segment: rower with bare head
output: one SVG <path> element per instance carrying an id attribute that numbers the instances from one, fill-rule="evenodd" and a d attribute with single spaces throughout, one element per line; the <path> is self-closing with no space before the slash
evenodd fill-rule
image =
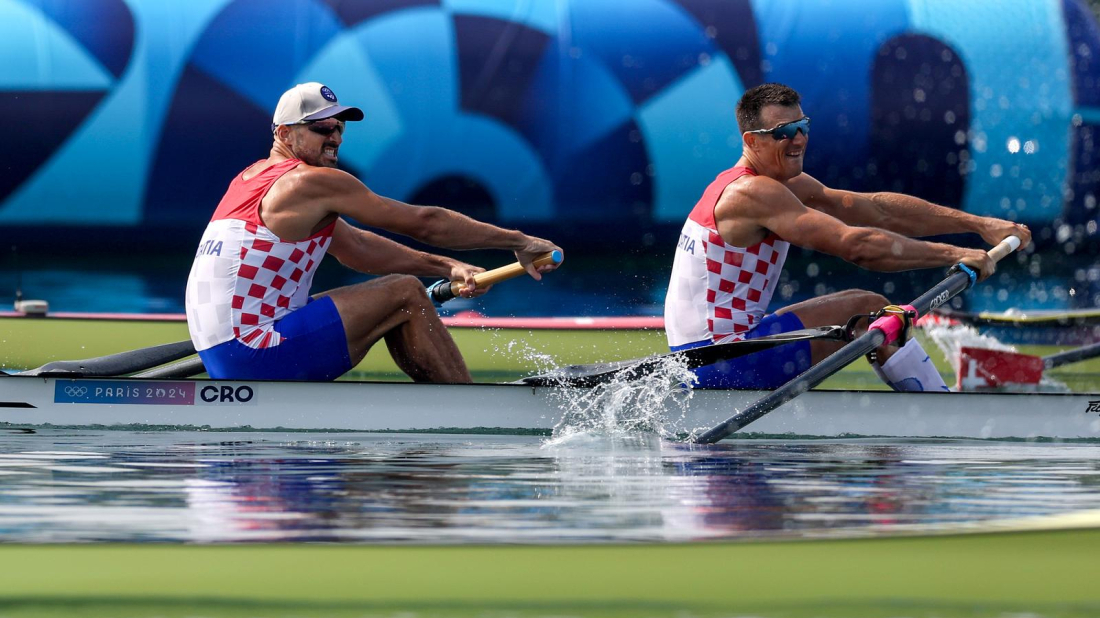
<path id="1" fill-rule="evenodd" d="M 746 91 L 735 109 L 744 151 L 735 166 L 717 176 L 691 211 L 678 242 L 665 307 L 666 332 L 672 350 L 753 338 L 822 325 L 845 324 L 853 315 L 873 313 L 890 304 L 882 295 L 864 290 L 848 290 L 818 297 L 767 313 L 790 244 L 833 255 L 869 270 L 889 272 L 963 264 L 988 278 L 996 266 L 984 250 L 916 240 L 920 237 L 957 233 L 977 233 L 991 246 L 1014 234 L 1027 246 L 1031 235 L 1026 226 L 995 218 L 975 216 L 907 195 L 887 192 L 863 193 L 828 188 L 802 170 L 810 126 L 796 91 L 782 84 L 765 84 Z M 775 388 L 834 352 L 841 344 L 825 341 L 804 341 L 701 368 L 697 373 L 703 387 Z M 899 349 L 881 348 L 871 366 L 886 383 L 899 390 L 943 390 L 947 388 L 915 338 Z"/>
<path id="2" fill-rule="evenodd" d="M 426 244 L 451 249 L 509 249 L 535 280 L 556 264 L 537 266 L 532 263 L 541 254 L 561 250 L 549 241 L 484 223 L 444 208 L 411 205 L 376 194 L 337 165 L 347 123 L 365 117 L 360 109 L 339 104 L 331 89 L 313 81 L 293 87 L 281 96 L 272 121 L 273 143 L 268 157 L 246 168 L 230 184 L 202 238 L 189 277 L 186 296 L 187 316 L 192 339 L 209 374 L 214 378 L 333 380 L 358 363 L 374 343 L 383 340 L 399 367 L 416 381 L 467 382 L 471 379 L 463 359 L 416 276 L 439 277 L 466 283 L 462 296 L 480 296 L 489 288 L 478 288 L 474 276 L 484 269 L 451 258 L 419 251 L 349 224 L 345 219 L 409 237 Z M 325 252 L 333 255 L 344 265 L 359 272 L 384 276 L 362 283 L 309 295 L 314 273 Z"/>

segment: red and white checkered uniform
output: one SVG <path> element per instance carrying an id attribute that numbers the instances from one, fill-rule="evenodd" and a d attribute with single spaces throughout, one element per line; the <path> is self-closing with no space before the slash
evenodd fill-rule
<path id="1" fill-rule="evenodd" d="M 724 242 L 718 232 L 714 217 L 714 209 L 720 196 L 728 185 L 743 176 L 756 174 L 749 167 L 735 167 L 721 173 L 706 190 L 684 224 L 675 255 L 665 306 L 665 329 L 670 346 L 679 346 L 706 340 L 715 342 L 740 340 L 764 318 L 790 245 L 773 233 L 757 244 L 745 248 L 732 246 Z"/>
<path id="2" fill-rule="evenodd" d="M 277 179 L 300 163 L 296 158 L 274 165 L 246 181 L 239 174 L 231 184 L 203 235 L 188 279 L 185 302 L 189 329 L 196 350 L 205 350 L 235 338 L 243 344 L 258 349 L 279 345 L 282 339 L 272 326 L 276 321 L 307 303 L 314 274 L 330 243 L 335 222 L 307 239 L 293 242 L 282 240 L 264 225 L 260 217 L 260 202 Z"/>

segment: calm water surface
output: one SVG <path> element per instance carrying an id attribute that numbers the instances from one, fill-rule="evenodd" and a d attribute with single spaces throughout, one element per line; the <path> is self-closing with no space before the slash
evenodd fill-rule
<path id="1" fill-rule="evenodd" d="M 679 541 L 709 538 L 856 535 L 1100 508 L 1100 445 L 953 441 L 734 441 L 714 447 L 689 447 L 645 434 L 610 437 L 580 435 L 559 445 L 541 437 L 363 434 L 77 431 L 47 429 L 29 433 L 0 431 L 0 542 L 147 541 L 222 542 L 277 541 L 334 541 L 358 543 L 525 543 Z"/>

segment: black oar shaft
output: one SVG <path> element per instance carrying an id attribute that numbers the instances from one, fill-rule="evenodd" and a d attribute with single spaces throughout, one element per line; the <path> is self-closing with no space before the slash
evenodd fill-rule
<path id="1" fill-rule="evenodd" d="M 881 345 L 886 336 L 879 330 L 870 330 L 832 355 L 825 361 L 814 366 L 794 379 L 712 429 L 694 439 L 698 443 L 708 444 L 716 442 L 739 430 L 787 402 L 818 385 L 836 372 L 836 365 L 845 366 Z"/>
<path id="2" fill-rule="evenodd" d="M 824 360 L 714 428 L 695 438 L 695 442 L 707 444 L 717 442 L 819 384 L 839 370 L 883 344 L 886 335 L 878 329 L 871 329 Z M 969 276 L 963 272 L 955 272 L 912 302 L 912 307 L 921 315 L 943 304 L 969 286 Z"/>
<path id="3" fill-rule="evenodd" d="M 1044 365 L 1044 369 L 1050 369 L 1100 356 L 1100 342 L 1094 344 L 1043 357 Z"/>
<path id="4" fill-rule="evenodd" d="M 934 287 L 910 303 L 920 315 L 924 315 L 943 304 L 969 287 L 970 281 L 968 275 L 963 272 L 954 272 Z"/>
<path id="5" fill-rule="evenodd" d="M 195 354 L 195 349 L 190 339 L 180 342 L 165 344 L 89 359 L 70 361 L 54 361 L 35 369 L 21 372 L 21 375 L 48 375 L 52 373 L 67 373 L 98 377 L 123 375 L 156 367 Z"/>

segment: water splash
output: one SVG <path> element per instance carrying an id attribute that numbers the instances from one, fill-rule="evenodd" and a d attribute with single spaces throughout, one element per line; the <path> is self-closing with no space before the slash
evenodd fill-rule
<path id="1" fill-rule="evenodd" d="M 923 327 L 924 333 L 929 336 L 944 355 L 956 374 L 959 370 L 960 348 L 969 347 L 1000 351 L 1017 352 L 1015 346 L 1008 345 L 991 336 L 979 333 L 975 327 L 962 324 L 948 324 L 930 323 Z"/>
<path id="2" fill-rule="evenodd" d="M 651 434 L 661 437 L 673 437 L 678 430 L 677 423 L 686 417 L 687 407 L 693 395 L 692 387 L 697 379 L 684 360 L 677 357 L 667 357 L 654 364 L 653 371 L 639 378 L 629 380 L 621 375 L 612 377 L 608 382 L 589 388 L 555 388 L 553 396 L 563 415 L 554 428 L 552 436 L 543 446 L 551 447 L 621 438 L 639 434 Z"/>
<path id="3" fill-rule="evenodd" d="M 678 423 L 686 417 L 688 403 L 693 395 L 692 387 L 698 380 L 682 358 L 663 357 L 654 363 L 650 372 L 640 378 L 628 379 L 622 375 L 612 377 L 608 382 L 588 388 L 566 386 L 564 381 L 553 382 L 551 397 L 563 414 L 544 446 L 550 447 L 616 444 L 640 435 L 671 437 L 680 432 Z M 562 365 L 555 357 L 532 347 L 528 342 L 497 337 L 491 340 L 491 351 L 500 357 L 511 359 L 551 378 Z"/>
<path id="4" fill-rule="evenodd" d="M 527 368 L 532 368 L 538 373 L 550 372 L 561 365 L 554 356 L 541 351 L 533 347 L 528 341 L 511 339 L 505 340 L 505 336 L 497 330 L 490 340 L 490 347 L 493 355 L 513 361 L 518 365 Z"/>

